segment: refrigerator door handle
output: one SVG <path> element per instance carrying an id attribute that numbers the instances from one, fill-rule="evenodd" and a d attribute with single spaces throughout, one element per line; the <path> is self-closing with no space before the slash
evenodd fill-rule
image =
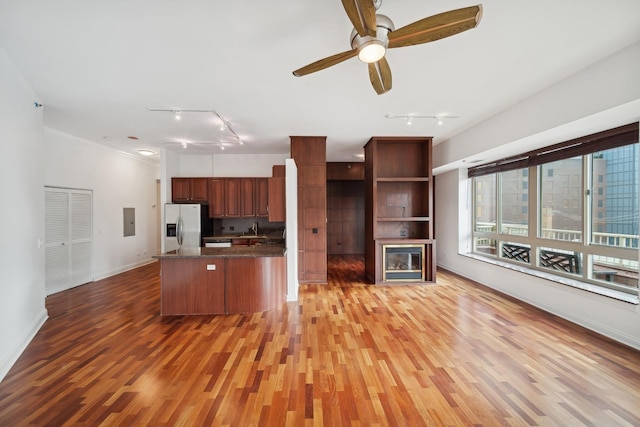
<path id="1" fill-rule="evenodd" d="M 177 218 L 176 229 L 176 236 L 179 249 L 182 245 L 183 241 L 183 221 L 181 216 Z"/>

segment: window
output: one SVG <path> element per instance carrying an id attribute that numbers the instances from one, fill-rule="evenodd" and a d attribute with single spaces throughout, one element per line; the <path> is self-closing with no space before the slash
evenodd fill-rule
<path id="1" fill-rule="evenodd" d="M 475 190 L 476 210 L 475 225 L 474 229 L 477 231 L 495 231 L 496 221 L 497 216 L 496 211 L 496 196 L 497 192 L 496 185 L 496 177 L 487 175 L 487 176 L 480 177 L 475 181 L 474 186 Z"/>
<path id="2" fill-rule="evenodd" d="M 582 158 L 575 157 L 540 165 L 543 179 L 540 184 L 540 191 L 541 195 L 539 216 L 540 220 L 539 237 L 557 240 L 580 241 L 582 237 L 583 219 L 583 208 L 579 201 L 582 185 L 582 181 L 574 178 L 582 176 Z M 555 169 L 559 172 L 547 174 Z"/>
<path id="3" fill-rule="evenodd" d="M 598 288 L 614 290 L 638 296 L 639 271 L 640 165 L 638 134 L 638 123 L 629 125 L 541 149 L 486 165 L 471 168 L 468 173 L 474 184 L 473 200 L 474 206 L 473 251 L 478 254 L 497 258 L 510 263 L 525 264 L 530 268 L 588 283 Z"/>
<path id="4" fill-rule="evenodd" d="M 501 186 L 499 203 L 501 208 L 501 233 L 513 235 L 520 235 L 524 236 L 528 235 L 528 217 L 527 212 L 522 208 L 528 205 L 527 196 L 528 198 L 528 190 L 524 189 L 519 184 L 522 179 L 524 168 L 511 171 L 503 172 L 499 174 Z"/>

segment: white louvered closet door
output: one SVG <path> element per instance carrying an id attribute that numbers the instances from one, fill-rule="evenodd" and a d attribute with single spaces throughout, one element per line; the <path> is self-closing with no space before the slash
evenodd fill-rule
<path id="1" fill-rule="evenodd" d="M 58 188 L 45 188 L 45 223 L 46 291 L 48 295 L 92 281 L 91 263 L 92 245 L 92 193 L 89 191 Z"/>

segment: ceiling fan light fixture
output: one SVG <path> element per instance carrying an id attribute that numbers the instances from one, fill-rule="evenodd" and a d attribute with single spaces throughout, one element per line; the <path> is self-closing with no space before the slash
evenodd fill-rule
<path id="1" fill-rule="evenodd" d="M 358 51 L 358 57 L 362 62 L 369 63 L 374 63 L 380 60 L 385 55 L 386 49 L 383 42 L 375 38 L 370 37 L 370 40 L 364 40 L 364 43 L 359 46 Z"/>

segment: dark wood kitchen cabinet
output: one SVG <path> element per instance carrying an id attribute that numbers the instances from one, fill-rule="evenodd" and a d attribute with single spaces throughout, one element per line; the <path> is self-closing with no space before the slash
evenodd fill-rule
<path id="1" fill-rule="evenodd" d="M 214 218 L 241 217 L 241 189 L 240 178 L 211 178 L 208 183 L 208 191 L 209 217 Z"/>
<path id="2" fill-rule="evenodd" d="M 268 214 L 269 222 L 282 222 L 286 221 L 286 184 L 284 176 L 275 176 L 268 179 Z"/>
<path id="3" fill-rule="evenodd" d="M 241 215 L 243 217 L 268 217 L 268 178 L 241 178 L 240 181 Z"/>
<path id="4" fill-rule="evenodd" d="M 256 182 L 255 178 L 240 178 L 240 197 L 241 201 L 240 206 L 240 216 L 245 217 L 251 217 L 256 216 L 256 204 L 255 202 Z"/>
<path id="5" fill-rule="evenodd" d="M 268 185 L 269 178 L 255 178 L 255 215 L 259 217 L 269 217 L 269 183 Z"/>
<path id="6" fill-rule="evenodd" d="M 200 258 L 182 259 L 172 259 L 166 258 L 161 260 L 161 315 L 217 314 L 226 314 L 225 299 L 225 258 L 215 259 Z"/>
<path id="7" fill-rule="evenodd" d="M 209 187 L 208 192 L 209 214 L 210 218 L 233 218 L 266 217 L 269 215 L 268 208 L 269 201 L 268 196 L 268 178 L 243 177 L 243 178 L 224 177 L 218 178 L 210 178 L 208 184 Z"/>
<path id="8" fill-rule="evenodd" d="M 178 178 L 174 177 L 172 180 L 172 199 L 173 203 L 208 203 L 208 185 L 207 178 Z"/>

